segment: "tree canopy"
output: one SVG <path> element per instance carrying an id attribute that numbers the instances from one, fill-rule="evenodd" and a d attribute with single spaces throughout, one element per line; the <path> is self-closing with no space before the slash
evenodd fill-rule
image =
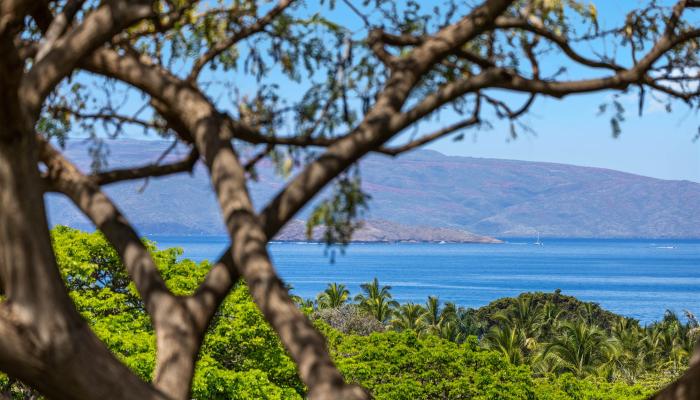
<path id="1" fill-rule="evenodd" d="M 669 110 L 678 103 L 698 109 L 698 0 L 650 1 L 628 14 L 621 26 L 600 28 L 594 4 L 575 0 L 450 0 L 432 5 L 414 1 L 321 1 L 312 5 L 302 1 L 83 0 L 1 0 L 0 5 L 0 90 L 4 96 L 0 114 L 0 283 L 4 300 L 0 307 L 0 368 L 50 397 L 84 399 L 107 398 L 188 399 L 192 390 L 196 361 L 219 307 L 240 278 L 293 361 L 310 399 L 364 399 L 369 395 L 357 385 L 346 383 L 325 346 L 325 339 L 293 301 L 273 266 L 265 244 L 325 186 L 336 189 L 312 214 L 308 226 L 324 225 L 328 243 L 346 243 L 368 202 L 355 163 L 370 152 L 397 155 L 450 134 L 458 139 L 465 129 L 482 127 L 499 118 L 510 122 L 512 136 L 522 129 L 519 120 L 539 97 L 563 98 L 579 94 L 608 91 L 638 94 L 640 112 L 650 95 L 666 104 Z M 184 172 L 201 162 L 209 174 L 232 243 L 197 286 L 181 292 L 169 286 L 149 248 L 101 187 L 116 182 Z M 157 352 L 151 382 L 145 382 L 119 359 L 78 311 L 82 299 L 69 296 L 71 285 L 122 301 L 141 299 L 147 319 L 122 323 L 151 324 Z M 64 193 L 104 235 L 124 268 L 90 273 L 89 267 L 64 284 L 51 243 L 43 196 L 50 191 Z M 103 137 L 115 137 L 135 127 L 188 147 L 190 155 L 173 164 L 157 160 L 142 166 L 108 171 Z M 255 167 L 262 159 L 271 159 L 290 180 L 268 204 L 253 204 L 246 185 L 256 177 Z M 67 137 L 75 133 L 93 138 L 94 172 L 81 171 L 59 151 Z M 694 366 L 659 398 L 698 398 L 700 366 Z M 625 107 L 614 99 L 600 110 L 610 114 L 613 135 L 619 134 Z M 440 115 L 443 128 L 408 139 L 401 135 Z M 103 281 L 132 282 L 115 291 L 103 293 Z M 335 11 L 348 16 L 339 21 L 331 17 Z M 218 379 L 236 379 L 226 373 Z"/>
<path id="2" fill-rule="evenodd" d="M 670 312 L 661 320 L 643 328 L 634 320 L 606 312 L 615 326 L 601 327 L 607 320 L 588 322 L 587 309 L 601 310 L 569 296 L 547 293 L 527 293 L 515 298 L 505 298 L 475 310 L 443 304 L 435 297 L 428 298 L 425 305 L 411 304 L 390 307 L 391 320 L 383 324 L 366 310 L 349 300 L 342 304 L 330 304 L 326 298 L 344 285 L 330 284 L 311 305 L 301 299 L 305 312 L 326 338 L 331 356 L 346 380 L 358 383 L 378 399 L 553 399 L 581 399 L 616 400 L 643 399 L 684 371 L 693 337 L 699 334 L 697 320 L 689 313 L 686 323 Z M 306 391 L 296 372 L 295 366 L 274 332 L 256 307 L 245 284 L 239 282 L 223 302 L 211 324 L 196 362 L 191 395 L 195 399 L 303 399 Z M 118 256 L 102 234 L 84 232 L 61 226 L 52 229 L 53 244 L 62 278 L 78 311 L 95 333 L 127 367 L 145 381 L 151 380 L 155 369 L 156 347 L 154 329 L 133 285 L 124 276 Z M 183 258 L 180 249 L 157 249 L 152 242 L 145 241 L 169 289 L 180 295 L 191 294 L 213 266 L 208 262 L 195 263 Z M 0 393 L 13 398 L 30 398 L 37 392 L 21 382 L 0 374 Z M 509 318 L 496 318 L 497 325 L 489 326 L 493 312 Z M 368 297 L 377 297 L 389 290 L 385 286 Z M 555 311 L 554 319 L 544 324 L 551 307 Z M 414 319 L 412 325 L 394 323 Z M 530 344 L 523 340 L 526 333 L 532 338 Z M 584 335 L 571 335 L 573 327 Z M 526 312 L 530 317 L 513 318 Z M 516 338 L 505 343 L 501 338 Z"/>

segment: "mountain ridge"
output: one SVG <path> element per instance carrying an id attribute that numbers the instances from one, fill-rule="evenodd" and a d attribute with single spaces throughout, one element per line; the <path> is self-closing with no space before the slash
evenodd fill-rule
<path id="1" fill-rule="evenodd" d="M 364 188 L 373 196 L 366 219 L 388 221 L 402 225 L 452 229 L 496 237 L 513 237 L 534 236 L 538 231 L 543 237 L 602 238 L 700 238 L 700 183 L 684 180 L 666 180 L 598 167 L 573 166 L 568 164 L 455 156 L 447 156 L 432 150 L 418 150 L 396 158 L 370 154 L 360 165 Z M 223 234 L 219 211 L 204 172 L 200 166 L 194 173 L 150 180 L 143 193 L 137 194 L 144 181 L 110 185 L 107 191 L 144 233 Z M 141 165 L 157 159 L 168 143 L 152 141 L 121 140 L 109 143 L 112 155 L 110 168 Z M 259 182 L 249 186 L 255 204 L 262 204 L 282 188 L 284 181 L 274 174 L 269 164 L 263 164 L 259 171 Z M 53 223 L 86 224 L 66 202 L 52 197 L 49 201 L 49 212 Z M 73 142 L 66 153 L 82 167 L 89 165 L 85 145 Z M 166 159 L 174 160 L 187 154 L 182 150 Z M 295 218 L 305 219 L 309 211 L 308 207 Z M 181 211 L 175 215 L 169 212 L 174 209 Z"/>

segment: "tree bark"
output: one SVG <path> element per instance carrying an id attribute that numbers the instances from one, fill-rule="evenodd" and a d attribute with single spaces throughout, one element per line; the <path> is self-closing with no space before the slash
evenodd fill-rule
<path id="1" fill-rule="evenodd" d="M 23 134 L 22 122 L 18 119 L 0 121 L 0 128 L 4 130 L 0 144 L 0 202 L 3 208 L 0 214 L 0 276 L 6 300 L 0 306 L 0 369 L 30 384 L 51 398 L 74 399 L 116 398 L 123 399 L 159 399 L 163 397 L 124 366 L 96 337 L 75 310 L 60 277 L 53 253 L 44 209 L 42 185 L 37 167 L 36 143 L 33 135 Z"/>
<path id="2" fill-rule="evenodd" d="M 688 368 L 681 377 L 664 388 L 649 400 L 695 400 L 700 399 L 700 341 L 696 346 Z"/>
<path id="3" fill-rule="evenodd" d="M 117 251 L 125 267 L 135 284 L 153 324 L 156 337 L 156 363 L 153 385 L 171 399 L 183 400 L 189 398 L 195 363 L 204 333 L 223 296 L 219 297 L 216 303 L 209 302 L 204 305 L 192 298 L 175 296 L 168 290 L 157 269 L 156 264 L 137 234 L 116 206 L 94 181 L 91 177 L 84 175 L 69 161 L 43 139 L 39 139 L 41 149 L 41 158 L 47 167 L 47 185 L 69 197 L 73 202 L 98 228 Z"/>
<path id="4" fill-rule="evenodd" d="M 278 333 L 282 342 L 298 366 L 301 379 L 309 387 L 309 397 L 313 399 L 362 399 L 367 397 L 362 389 L 353 385 L 346 385 L 327 352 L 325 340 L 292 301 L 273 267 L 266 249 L 267 240 L 247 192 L 245 172 L 229 140 L 238 135 L 226 115 L 219 113 L 209 100 L 192 85 L 179 81 L 176 77 L 159 67 L 128 54 L 119 55 L 113 51 L 103 49 L 97 51 L 82 63 L 89 70 L 127 82 L 149 94 L 157 101 L 159 109 L 170 125 L 177 126 L 177 131 L 184 141 L 193 142 L 209 171 L 226 226 L 233 242 L 233 264 L 249 286 L 254 300 L 268 321 Z M 217 267 L 216 272 L 226 272 L 224 268 Z"/>

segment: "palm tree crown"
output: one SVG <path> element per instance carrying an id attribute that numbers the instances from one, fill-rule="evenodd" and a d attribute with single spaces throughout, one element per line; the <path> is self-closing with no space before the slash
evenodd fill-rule
<path id="1" fill-rule="evenodd" d="M 361 288 L 364 293 L 356 296 L 355 299 L 359 304 L 360 309 L 367 312 L 376 318 L 380 322 L 385 323 L 391 316 L 393 312 L 393 309 L 399 306 L 398 302 L 392 300 L 392 296 L 390 292 L 391 286 L 385 285 L 380 287 L 377 277 L 370 283 L 361 284 Z"/>
<path id="2" fill-rule="evenodd" d="M 318 308 L 320 309 L 337 308 L 343 305 L 348 301 L 350 295 L 349 291 L 344 284 L 332 283 L 328 284 L 327 288 L 317 296 L 317 300 Z"/>

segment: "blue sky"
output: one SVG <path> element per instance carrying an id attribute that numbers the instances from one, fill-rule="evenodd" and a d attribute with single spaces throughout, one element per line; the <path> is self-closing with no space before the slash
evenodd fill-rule
<path id="1" fill-rule="evenodd" d="M 700 114 L 678 103 L 670 115 L 658 104 L 648 100 L 643 117 L 637 115 L 636 98 L 633 93 L 622 95 L 621 100 L 628 109 L 620 138 L 612 138 L 608 115 L 598 115 L 598 106 L 613 96 L 612 92 L 587 95 L 570 97 L 563 100 L 540 97 L 524 120 L 534 133 L 522 132 L 516 140 L 510 139 L 508 124 L 496 122 L 489 131 L 466 131 L 464 141 L 455 142 L 448 138 L 431 144 L 426 147 L 450 155 L 554 162 L 614 169 L 664 179 L 681 179 L 700 182 L 700 141 L 693 141 L 700 125 Z M 647 3 L 640 0 L 594 1 L 599 13 L 599 22 L 602 28 L 618 26 L 623 22 L 627 11 Z M 303 12 L 320 12 L 346 26 L 361 26 L 359 19 L 341 1 L 337 1 L 335 10 L 331 11 L 325 6 L 310 4 Z M 254 92 L 256 85 L 250 78 L 233 80 L 243 92 Z M 285 86 L 288 95 L 302 92 L 303 83 L 299 85 L 289 83 Z M 436 121 L 422 124 L 418 132 L 431 131 L 441 126 Z M 590 73 L 571 68 L 569 75 L 563 78 L 574 79 Z M 552 59 L 542 69 L 553 71 L 559 68 L 558 62 L 563 60 Z M 514 105 L 523 96 L 504 94 L 501 99 L 515 98 Z M 694 20 L 700 20 L 700 11 L 692 11 Z M 410 132 L 399 136 L 397 142 L 411 134 Z M 443 119 L 442 125 L 450 123 L 451 119 Z M 438 0 L 425 2 L 429 6 Z M 590 48 L 578 48 L 585 53 Z"/>
<path id="2" fill-rule="evenodd" d="M 450 155 L 556 162 L 614 169 L 664 179 L 690 180 L 700 183 L 700 142 L 693 141 L 700 125 L 700 114 L 680 104 L 676 104 L 673 112 L 669 114 L 659 104 L 649 101 L 642 117 L 637 114 L 637 97 L 633 94 L 625 95 L 620 99 L 627 108 L 626 121 L 622 126 L 622 135 L 616 139 L 612 137 L 608 115 L 598 115 L 599 105 L 612 97 L 614 92 L 608 92 L 566 98 L 562 100 L 541 97 L 537 100 L 531 112 L 524 120 L 536 134 L 522 134 L 515 140 L 510 139 L 508 124 L 495 124 L 492 130 L 479 132 L 467 131 L 463 141 L 455 142 L 448 138 L 431 144 L 425 147 Z M 627 13 L 631 10 L 648 4 L 647 0 L 593 0 L 599 14 L 598 21 L 602 29 L 623 25 Z M 339 0 L 332 16 L 347 25 L 360 24 L 354 14 Z M 419 132 L 437 129 L 439 125 L 428 122 Z M 590 74 L 570 67 L 569 79 L 575 79 L 578 72 Z M 689 17 L 698 22 L 700 15 L 699 11 L 689 11 Z M 556 71 L 560 66 L 554 63 L 542 67 Z M 585 46 L 576 48 L 585 54 L 591 54 Z M 661 0 L 661 4 L 670 5 L 676 2 L 671 0 Z M 424 2 L 429 5 L 440 3 L 435 0 Z"/>
<path id="3" fill-rule="evenodd" d="M 658 105 L 651 102 L 642 117 L 637 115 L 636 97 L 632 94 L 623 96 L 622 101 L 628 108 L 626 115 L 627 120 L 622 126 L 622 135 L 616 139 L 612 138 L 608 115 L 598 116 L 598 106 L 613 95 L 609 92 L 567 98 L 563 100 L 539 97 L 532 112 L 525 120 L 537 135 L 520 135 L 517 140 L 509 140 L 508 127 L 504 124 L 496 125 L 493 130 L 470 135 L 469 131 L 464 141 L 454 142 L 448 139 L 432 144 L 427 147 L 447 154 L 454 155 L 554 162 L 608 168 L 665 179 L 681 179 L 700 182 L 700 142 L 693 141 L 700 125 L 700 114 L 680 104 L 676 105 L 673 112 L 669 114 Z M 599 22 L 602 28 L 620 25 L 629 10 L 648 2 L 632 0 L 593 1 L 599 12 Z M 700 12 L 695 11 L 693 17 L 697 17 Z"/>
<path id="4" fill-rule="evenodd" d="M 570 97 L 562 101 L 546 98 L 539 98 L 531 114 L 524 119 L 536 134 L 522 134 L 515 140 L 509 140 L 508 127 L 498 123 L 493 130 L 467 134 L 464 140 L 460 142 L 444 139 L 426 147 L 451 155 L 482 157 L 554 162 L 608 168 L 665 179 L 682 179 L 700 182 L 700 142 L 694 142 L 693 138 L 700 124 L 698 114 L 680 106 L 671 115 L 660 109 L 648 110 L 641 118 L 637 115 L 634 104 L 630 104 L 627 121 L 623 123 L 621 136 L 615 139 L 612 135 L 608 116 L 598 116 L 598 106 L 605 98 L 605 94 Z"/>
<path id="5" fill-rule="evenodd" d="M 622 135 L 616 139 L 612 137 L 608 115 L 598 115 L 599 104 L 612 99 L 613 92 L 576 96 L 560 100 L 549 98 L 538 98 L 531 112 L 524 120 L 535 134 L 523 134 L 511 141 L 508 124 L 496 122 L 492 130 L 478 132 L 466 131 L 464 141 L 456 142 L 446 138 L 425 147 L 450 155 L 556 162 L 614 169 L 664 179 L 690 180 L 700 183 L 700 142 L 693 141 L 700 125 L 700 114 L 676 103 L 673 113 L 669 114 L 658 103 L 648 100 L 644 115 L 640 118 L 637 112 L 637 97 L 632 93 L 623 95 L 620 100 L 627 107 L 626 121 L 622 126 Z M 648 5 L 648 0 L 593 0 L 599 15 L 598 20 L 601 30 L 622 25 L 628 11 Z M 356 26 L 358 32 L 363 32 L 361 20 L 341 1 L 336 1 L 336 9 L 332 11 L 311 1 L 306 12 L 316 7 L 326 16 L 348 27 Z M 442 119 L 442 125 L 435 122 L 423 123 L 418 130 L 402 134 L 395 141 L 400 142 L 412 134 L 431 131 L 450 123 L 452 119 Z M 569 64 L 569 72 L 562 77 L 573 79 L 591 75 L 592 71 L 579 69 Z M 543 70 L 557 71 L 560 59 L 541 66 Z M 439 0 L 428 0 L 420 3 L 427 9 L 442 2 Z M 700 20 L 700 11 L 690 11 L 688 17 L 696 21 Z M 591 48 L 578 46 L 580 53 L 591 55 Z M 522 104 L 522 95 L 509 95 L 516 99 L 512 104 Z M 660 4 L 671 5 L 676 0 L 659 0 Z M 619 59 L 624 63 L 626 56 L 621 52 Z"/>

